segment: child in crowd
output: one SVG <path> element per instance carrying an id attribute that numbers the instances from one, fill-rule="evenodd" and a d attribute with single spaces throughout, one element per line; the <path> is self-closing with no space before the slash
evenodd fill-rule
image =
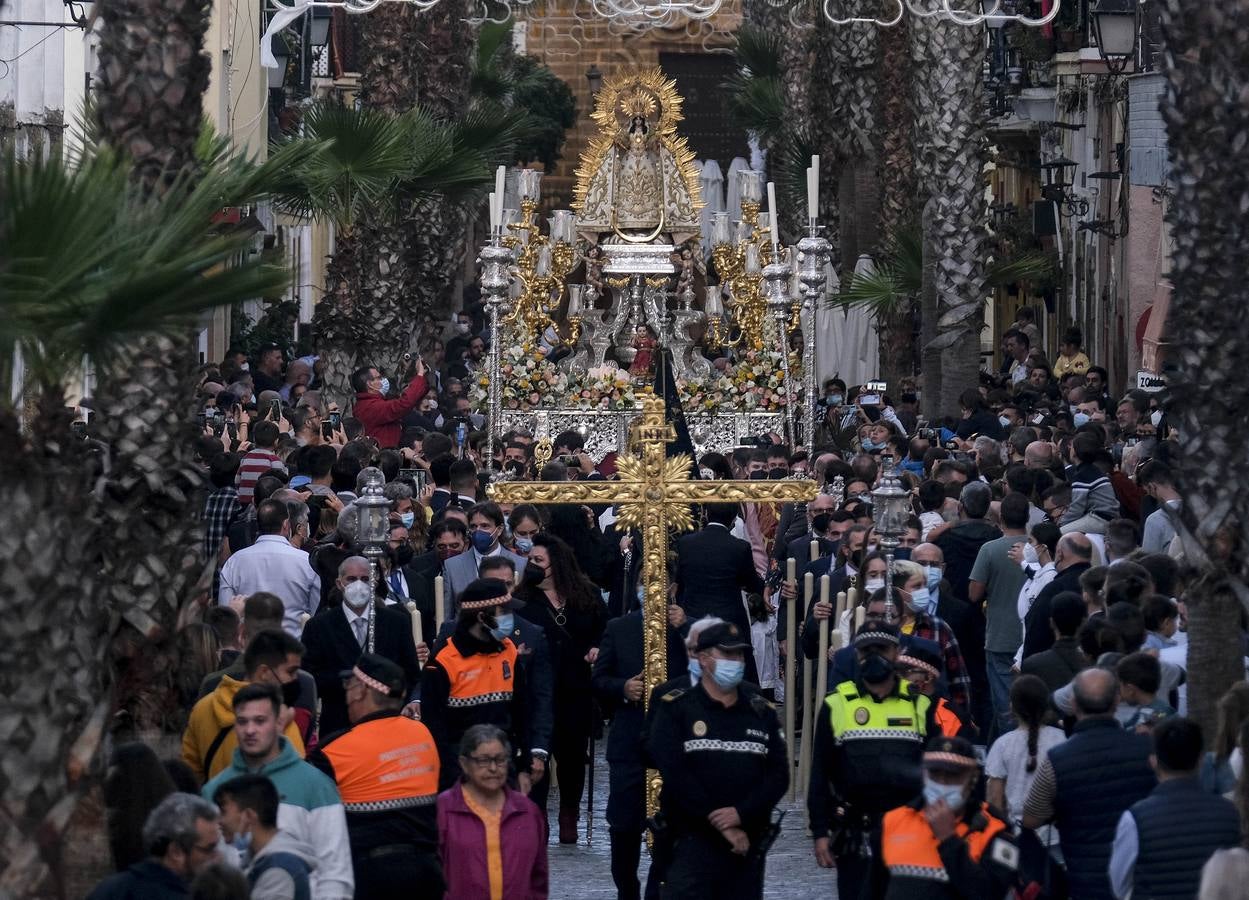
<path id="1" fill-rule="evenodd" d="M 1149 653 L 1137 652 L 1123 657 L 1115 667 L 1120 683 L 1120 703 L 1116 711 L 1116 716 L 1125 729 L 1135 729 L 1139 726 L 1150 727 L 1158 720 L 1175 714 L 1175 709 L 1157 696 L 1161 679 L 1161 668 L 1158 659 Z"/>

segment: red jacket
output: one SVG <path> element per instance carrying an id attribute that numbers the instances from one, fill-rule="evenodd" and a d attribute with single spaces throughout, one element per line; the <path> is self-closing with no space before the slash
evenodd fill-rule
<path id="1" fill-rule="evenodd" d="M 377 393 L 361 392 L 356 395 L 353 414 L 363 425 L 365 434 L 376 439 L 380 448 L 393 448 L 398 445 L 402 429 L 401 422 L 404 416 L 418 404 L 429 388 L 424 376 L 416 376 L 399 397 L 387 400 Z"/>
<path id="2" fill-rule="evenodd" d="M 446 897 L 456 900 L 489 900 L 490 895 L 485 826 L 479 817 L 467 806 L 460 783 L 438 795 L 437 814 L 440 853 L 446 885 Z M 504 900 L 545 900 L 550 892 L 547 853 L 547 825 L 545 816 L 532 801 L 517 791 L 507 788 L 500 826 L 500 847 L 503 869 Z"/>

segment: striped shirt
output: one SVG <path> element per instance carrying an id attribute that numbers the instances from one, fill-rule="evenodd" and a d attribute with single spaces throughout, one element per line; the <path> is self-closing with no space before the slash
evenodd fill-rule
<path id="1" fill-rule="evenodd" d="M 272 469 L 279 469 L 285 472 L 285 465 L 279 457 L 267 450 L 257 448 L 251 450 L 242 458 L 237 475 L 238 502 L 245 506 L 253 504 L 255 485 L 258 479 Z"/>

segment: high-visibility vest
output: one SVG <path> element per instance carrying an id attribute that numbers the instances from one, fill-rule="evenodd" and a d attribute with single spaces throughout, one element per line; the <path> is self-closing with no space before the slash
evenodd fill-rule
<path id="1" fill-rule="evenodd" d="M 510 639 L 504 639 L 502 649 L 494 653 L 463 656 L 456 647 L 454 640 L 450 640 L 437 655 L 436 659 L 447 675 L 450 687 L 447 705 L 449 709 L 460 709 L 494 703 L 508 702 L 512 697 L 518 653 L 515 646 Z"/>
<path id="2" fill-rule="evenodd" d="M 881 859 L 891 877 L 924 879 L 928 881 L 949 882 L 949 877 L 938 851 L 938 842 L 922 810 L 907 806 L 892 809 L 884 816 L 881 835 Z M 966 821 L 960 820 L 955 829 L 956 836 L 966 844 L 970 858 L 977 863 L 997 835 L 1005 831 L 1005 824 L 990 814 L 986 805 L 981 807 L 980 818 L 988 823 L 981 829 L 972 830 Z"/>
<path id="3" fill-rule="evenodd" d="M 934 713 L 934 718 L 944 736 L 949 737 L 957 736 L 963 725 L 961 720 L 944 698 L 938 698 Z"/>
<path id="4" fill-rule="evenodd" d="M 419 722 L 402 716 L 390 716 L 361 723 L 324 746 L 322 751 L 331 763 L 346 812 L 374 812 L 431 805 L 436 801 L 440 768 L 439 756 L 428 728 Z"/>
<path id="5" fill-rule="evenodd" d="M 841 743 L 862 740 L 894 739 L 922 744 L 926 735 L 926 717 L 930 702 L 929 698 L 921 694 L 913 694 L 906 680 L 900 680 L 896 694 L 879 701 L 869 695 L 860 695 L 855 682 L 847 681 L 840 684 L 825 700 L 834 736 Z"/>

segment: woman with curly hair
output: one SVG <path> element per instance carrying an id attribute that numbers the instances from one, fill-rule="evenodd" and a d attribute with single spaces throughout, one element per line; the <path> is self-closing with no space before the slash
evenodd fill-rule
<path id="1" fill-rule="evenodd" d="M 550 648 L 555 679 L 553 703 L 554 721 L 553 747 L 549 748 L 558 772 L 560 787 L 559 835 L 561 843 L 576 843 L 580 801 L 584 786 L 586 749 L 593 723 L 590 669 L 606 626 L 607 611 L 597 587 L 585 576 L 568 544 L 551 534 L 535 534 L 521 585 L 514 596 L 526 604 L 517 613 L 543 628 Z M 545 810 L 550 777 L 539 780 L 531 791 L 530 798 Z"/>

